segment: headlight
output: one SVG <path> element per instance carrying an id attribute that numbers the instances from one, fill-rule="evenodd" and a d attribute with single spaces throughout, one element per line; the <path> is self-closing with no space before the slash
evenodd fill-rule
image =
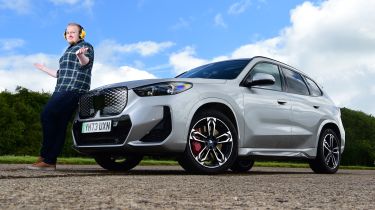
<path id="1" fill-rule="evenodd" d="M 158 83 L 150 85 L 140 87 L 136 88 L 133 89 L 135 93 L 139 96 L 143 97 L 148 96 L 155 96 L 172 95 L 180 93 L 189 89 L 193 86 L 191 83 L 183 82 L 164 82 L 162 83 Z"/>

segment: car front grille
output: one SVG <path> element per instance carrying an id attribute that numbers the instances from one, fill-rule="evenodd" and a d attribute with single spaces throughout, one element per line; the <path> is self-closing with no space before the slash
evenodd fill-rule
<path id="1" fill-rule="evenodd" d="M 73 133 L 77 146 L 86 146 L 115 145 L 119 145 L 124 144 L 127 137 L 132 126 L 132 123 L 128 115 L 121 115 L 123 116 L 112 118 L 112 122 L 111 129 L 109 132 L 86 133 L 82 133 L 82 127 L 83 121 L 77 121 L 73 123 Z"/>
<path id="2" fill-rule="evenodd" d="M 99 110 L 101 116 L 112 116 L 120 114 L 126 106 L 127 102 L 127 96 L 128 91 L 126 87 L 117 87 L 115 88 L 111 88 L 91 91 L 81 97 L 79 103 L 79 114 L 81 119 L 89 118 L 95 116 Z"/>

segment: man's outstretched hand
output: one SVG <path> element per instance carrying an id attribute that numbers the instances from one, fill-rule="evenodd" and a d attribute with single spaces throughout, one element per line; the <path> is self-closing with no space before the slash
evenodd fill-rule
<path id="1" fill-rule="evenodd" d="M 34 63 L 34 66 L 38 69 L 42 71 L 45 71 L 46 67 L 44 64 L 38 63 Z"/>
<path id="2" fill-rule="evenodd" d="M 87 47 L 84 47 L 80 48 L 80 49 L 76 51 L 76 55 L 80 55 L 85 54 L 88 50 L 88 48 Z"/>

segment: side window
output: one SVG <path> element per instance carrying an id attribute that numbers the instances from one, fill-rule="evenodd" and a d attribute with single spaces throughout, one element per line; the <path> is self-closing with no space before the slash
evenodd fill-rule
<path id="1" fill-rule="evenodd" d="M 321 90 L 320 89 L 316 83 L 312 80 L 306 77 L 305 78 L 307 82 L 307 84 L 310 90 L 312 96 L 321 96 L 322 94 Z"/>
<path id="2" fill-rule="evenodd" d="M 255 65 L 251 71 L 249 76 L 252 78 L 256 73 L 264 73 L 272 75 L 275 79 L 275 84 L 272 85 L 262 86 L 262 88 L 267 89 L 276 90 L 281 91 L 282 89 L 281 76 L 279 71 L 278 66 L 270 63 L 259 63 Z"/>
<path id="3" fill-rule="evenodd" d="M 285 78 L 287 86 L 287 92 L 292 93 L 304 95 L 309 95 L 309 91 L 301 75 L 298 73 L 294 71 L 288 69 L 282 68 Z"/>

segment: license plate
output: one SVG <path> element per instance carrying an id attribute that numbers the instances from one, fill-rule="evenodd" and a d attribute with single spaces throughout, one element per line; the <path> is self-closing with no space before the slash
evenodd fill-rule
<path id="1" fill-rule="evenodd" d="M 111 130 L 111 120 L 105 120 L 107 121 L 102 121 L 86 122 L 82 123 L 82 133 L 89 133 L 106 132 L 110 132 Z"/>

